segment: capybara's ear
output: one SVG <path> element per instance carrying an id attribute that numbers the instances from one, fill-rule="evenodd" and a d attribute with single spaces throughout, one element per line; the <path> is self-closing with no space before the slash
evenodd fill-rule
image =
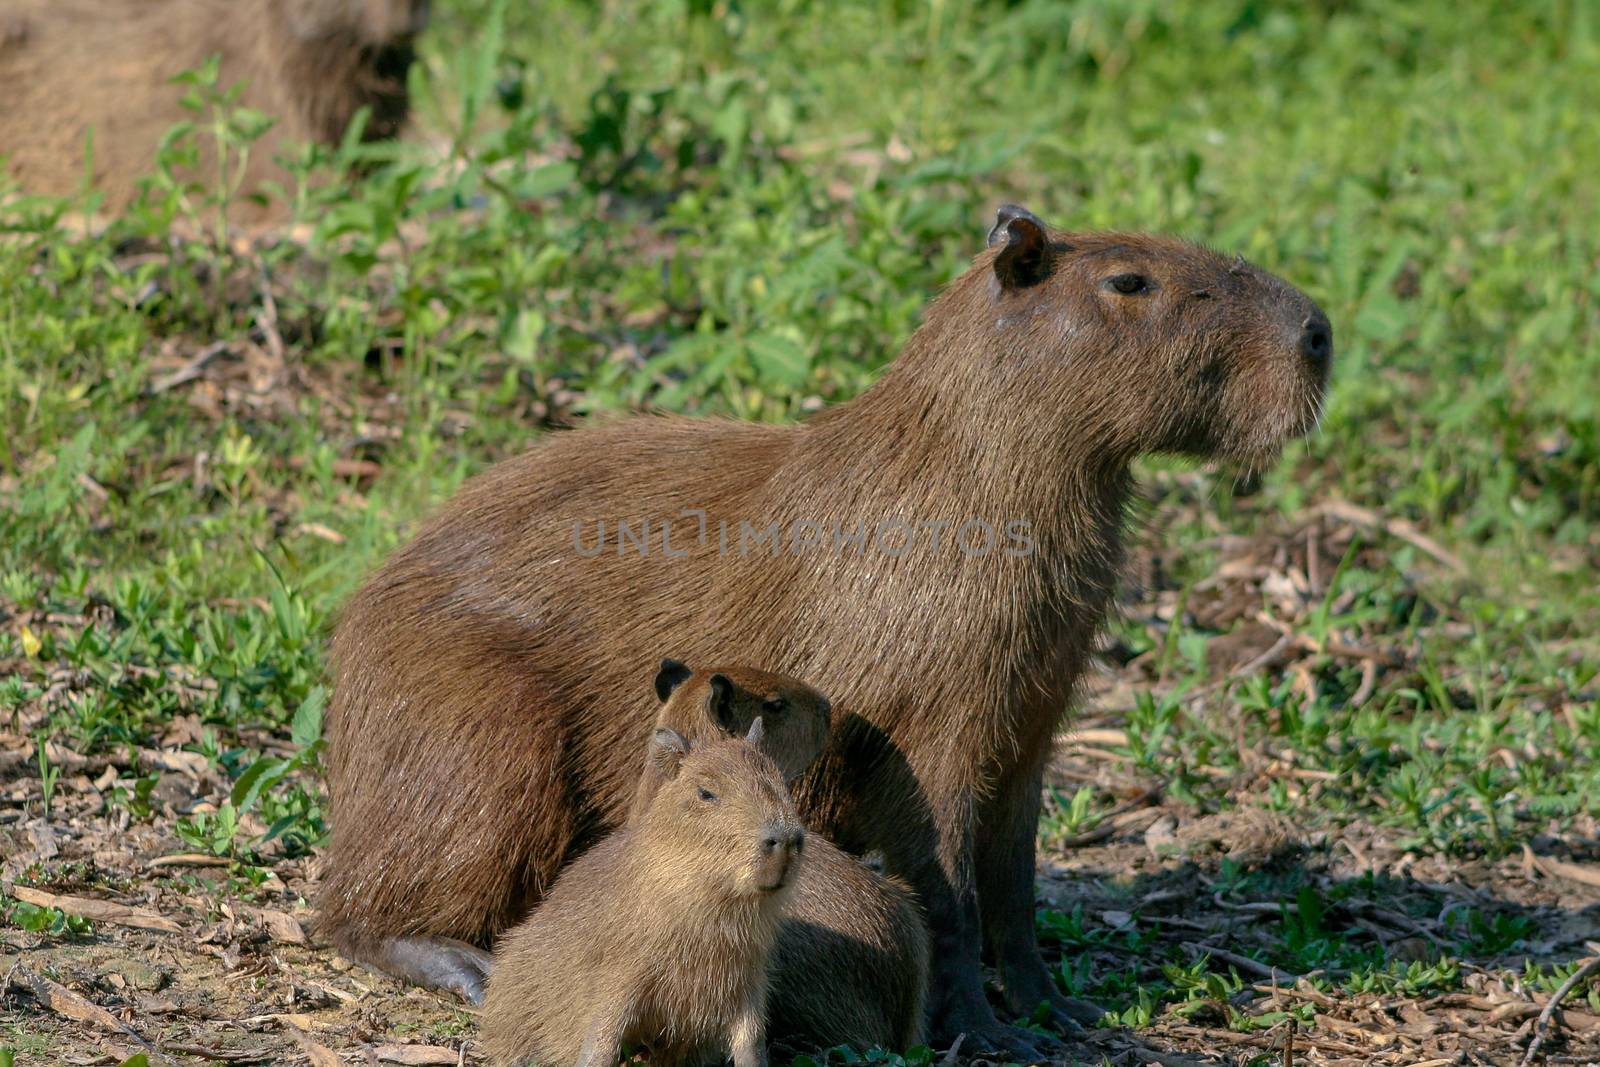
<path id="1" fill-rule="evenodd" d="M 1049 274 L 1047 227 L 1038 217 L 1019 205 L 1005 204 L 998 209 L 995 223 L 989 232 L 987 242 L 990 247 L 1002 245 L 994 261 L 994 272 L 1003 290 L 1033 286 Z"/>
<path id="2" fill-rule="evenodd" d="M 707 710 L 710 717 L 723 731 L 731 734 L 736 733 L 737 727 L 734 705 L 734 685 L 725 675 L 718 673 L 709 678 L 710 693 L 707 699 Z"/>
<path id="3" fill-rule="evenodd" d="M 692 675 L 692 671 L 683 662 L 670 658 L 665 658 L 661 661 L 654 685 L 659 701 L 665 702 L 676 687 Z"/>
<path id="4" fill-rule="evenodd" d="M 650 761 L 666 780 L 671 780 L 677 776 L 683 760 L 690 751 L 690 743 L 676 731 L 666 727 L 659 727 L 652 737 L 650 748 Z"/>
<path id="5" fill-rule="evenodd" d="M 763 719 L 758 715 L 753 721 L 746 735 L 745 740 L 753 746 L 759 747 L 764 739 L 764 728 Z"/>

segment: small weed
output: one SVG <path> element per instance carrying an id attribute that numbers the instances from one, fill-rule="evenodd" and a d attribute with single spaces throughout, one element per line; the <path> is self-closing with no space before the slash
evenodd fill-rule
<path id="1" fill-rule="evenodd" d="M 18 928 L 30 933 L 39 933 L 54 936 L 85 936 L 93 932 L 93 922 L 81 916 L 72 915 L 55 908 L 38 906 L 20 901 L 14 901 L 7 911 L 7 921 Z"/>
<path id="2" fill-rule="evenodd" d="M 298 750 L 292 757 L 262 756 L 253 759 L 236 777 L 229 797 L 214 811 L 201 811 L 175 824 L 175 830 L 186 843 L 205 852 L 253 863 L 261 848 L 280 841 L 287 856 L 300 855 L 324 836 L 325 828 L 319 799 L 314 792 L 294 783 L 277 793 L 271 790 L 297 772 L 314 768 L 323 745 L 321 734 L 326 692 L 318 686 L 306 697 L 291 720 L 290 735 Z M 240 818 L 259 807 L 270 823 L 265 831 L 248 842 L 240 842 Z M 209 730 L 201 747 L 215 766 L 231 763 L 233 753 L 223 753 Z"/>
<path id="3" fill-rule="evenodd" d="M 1414 997 L 1426 992 L 1446 991 L 1460 987 L 1460 962 L 1450 959 L 1442 959 L 1434 963 L 1393 961 L 1357 969 L 1340 984 L 1351 993 L 1366 993 L 1399 994 Z"/>
<path id="4" fill-rule="evenodd" d="M 158 152 L 156 189 L 173 197 L 181 214 L 199 228 L 209 228 L 214 248 L 220 252 L 228 248 L 228 212 L 238 199 L 254 144 L 276 123 L 274 118 L 237 104 L 243 85 L 223 85 L 220 80 L 220 57 L 212 56 L 199 68 L 179 73 L 172 79 L 175 84 L 187 87 L 179 102 L 196 117 L 169 129 Z M 198 177 L 208 161 L 213 169 L 208 181 Z"/>
<path id="5" fill-rule="evenodd" d="M 127 810 L 133 819 L 142 821 L 150 818 L 153 813 L 151 798 L 154 790 L 160 779 L 160 773 L 151 773 L 131 780 L 127 785 L 119 784 L 112 790 L 108 803 Z"/>
<path id="6" fill-rule="evenodd" d="M 1070 799 L 1063 796 L 1060 790 L 1052 788 L 1046 792 L 1045 809 L 1040 822 L 1039 833 L 1043 841 L 1056 841 L 1092 830 L 1100 824 L 1104 813 L 1094 811 L 1095 791 L 1085 786 L 1075 791 Z"/>
<path id="7" fill-rule="evenodd" d="M 1477 909 L 1452 910 L 1445 918 L 1445 925 L 1455 936 L 1458 951 L 1464 955 L 1476 957 L 1489 957 L 1509 952 L 1538 933 L 1538 926 L 1530 917 L 1503 912 L 1485 913 Z"/>
<path id="8" fill-rule="evenodd" d="M 1521 983 L 1528 988 L 1547 994 L 1552 994 L 1585 964 L 1583 960 L 1576 960 L 1567 963 L 1542 965 L 1529 961 L 1525 964 L 1520 976 Z M 1592 978 L 1584 985 L 1580 985 L 1569 997 L 1568 1004 L 1585 1003 L 1590 1013 L 1600 1013 L 1600 978 Z"/>
<path id="9" fill-rule="evenodd" d="M 39 771 L 41 790 L 41 810 L 44 817 L 49 817 L 56 784 L 59 779 L 61 768 L 50 760 L 43 735 L 35 738 L 35 758 Z"/>
<path id="10" fill-rule="evenodd" d="M 929 1067 L 935 1057 L 932 1049 L 926 1046 L 917 1046 L 899 1053 L 876 1048 L 862 1051 L 845 1046 L 840 1046 L 825 1051 L 820 1058 L 806 1055 L 797 1056 L 792 1062 L 792 1067 L 829 1067 L 836 1064 L 851 1067 Z"/>

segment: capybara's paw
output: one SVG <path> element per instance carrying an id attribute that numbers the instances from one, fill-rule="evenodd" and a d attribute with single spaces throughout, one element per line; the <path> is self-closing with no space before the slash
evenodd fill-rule
<path id="1" fill-rule="evenodd" d="M 1051 990 L 1046 996 L 1034 1002 L 1031 1008 L 1025 1002 L 1013 1004 L 1011 998 L 1007 998 L 1008 1005 L 1019 1014 L 1066 1037 L 1075 1039 L 1082 1038 L 1086 1032 L 1086 1027 L 1095 1026 L 1105 1013 L 1103 1009 L 1088 1001 L 1066 996 Z"/>
<path id="2" fill-rule="evenodd" d="M 936 1032 L 951 1035 L 942 1042 L 943 1046 L 955 1048 L 957 1056 L 962 1059 L 979 1058 L 1032 1065 L 1051 1062 L 1054 1053 L 1062 1048 L 1061 1044 L 1049 1036 L 1020 1027 L 1006 1025 L 991 1020 L 984 1024 L 973 1024 L 964 1026 L 952 1019 L 946 1019 Z"/>
<path id="3" fill-rule="evenodd" d="M 433 936 L 411 936 L 388 939 L 383 945 L 375 965 L 395 976 L 429 988 L 454 993 L 475 1006 L 483 1003 L 491 962 L 490 953 L 467 943 L 452 938 Z"/>
<path id="4" fill-rule="evenodd" d="M 1057 994 L 1051 998 L 1051 1008 L 1054 1015 L 1072 1022 L 1079 1028 L 1097 1025 L 1106 1013 L 1104 1009 L 1089 1001 L 1078 998 Z M 1065 1033 L 1072 1033 L 1072 1030 L 1064 1030 Z"/>
<path id="5" fill-rule="evenodd" d="M 1105 1012 L 1090 1002 L 1062 994 L 1035 952 L 1016 965 L 1001 968 L 1001 982 L 1006 1010 L 1014 1015 L 1038 1021 L 1064 1035 L 1074 1038 L 1083 1037 L 1085 1027 L 1096 1025 Z"/>

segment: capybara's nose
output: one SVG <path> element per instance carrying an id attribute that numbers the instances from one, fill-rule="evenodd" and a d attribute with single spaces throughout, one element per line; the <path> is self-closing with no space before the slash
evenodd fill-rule
<path id="1" fill-rule="evenodd" d="M 800 856 L 804 845 L 804 830 L 793 823 L 769 823 L 764 829 L 761 841 L 760 885 L 763 890 L 771 892 L 782 888 L 791 877 L 794 865 Z"/>
<path id="2" fill-rule="evenodd" d="M 802 828 L 782 825 L 769 825 L 761 843 L 763 855 L 772 856 L 782 852 L 791 856 L 799 854 L 803 850 L 804 832 Z"/>
<path id="3" fill-rule="evenodd" d="M 1318 311 L 1308 316 L 1302 324 L 1301 349 L 1306 358 L 1318 368 L 1323 368 L 1331 361 L 1333 348 L 1331 325 L 1325 315 Z"/>

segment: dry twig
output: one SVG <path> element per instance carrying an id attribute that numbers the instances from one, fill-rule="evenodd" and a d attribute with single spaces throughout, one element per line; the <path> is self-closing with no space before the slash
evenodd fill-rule
<path id="1" fill-rule="evenodd" d="M 1570 976 L 1558 988 L 1540 1013 L 1534 1027 L 1533 1037 L 1521 1062 L 1522 1067 L 1529 1067 L 1548 1034 L 1551 1019 L 1561 1003 L 1573 990 L 1590 976 L 1600 970 L 1600 955 L 1587 960 Z"/>

